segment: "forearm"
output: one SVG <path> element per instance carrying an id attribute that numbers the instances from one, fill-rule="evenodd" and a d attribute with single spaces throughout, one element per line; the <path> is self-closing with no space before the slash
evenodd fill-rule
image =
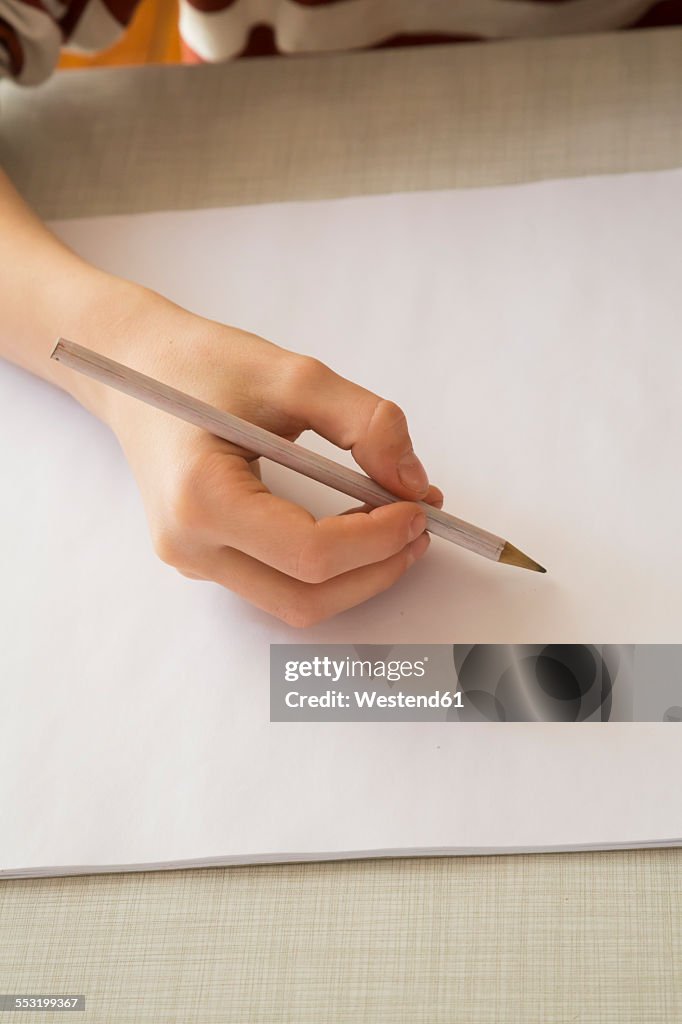
<path id="1" fill-rule="evenodd" d="M 0 327 L 0 355 L 68 391 L 81 403 L 101 417 L 106 418 L 107 400 L 104 387 L 62 368 L 49 357 L 57 337 L 61 335 L 101 350 L 111 351 L 111 338 L 124 333 L 138 304 L 142 305 L 149 293 L 130 283 L 114 277 L 88 264 L 57 239 L 30 209 L 0 169 L 0 308 L 3 312 Z"/>

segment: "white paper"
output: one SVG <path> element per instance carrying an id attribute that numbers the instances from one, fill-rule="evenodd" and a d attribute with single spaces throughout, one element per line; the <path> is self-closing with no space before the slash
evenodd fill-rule
<path id="1" fill-rule="evenodd" d="M 682 842 L 682 732 L 671 724 L 574 725 L 270 724 L 267 658 L 270 642 L 561 642 L 638 643 L 679 641 L 682 601 L 679 531 L 682 353 L 682 172 L 669 172 L 501 188 L 84 220 L 57 224 L 59 235 L 97 264 L 151 286 L 195 310 L 321 358 L 352 379 L 400 403 L 407 410 L 415 445 L 451 512 L 506 536 L 549 567 L 547 577 L 499 566 L 435 539 L 427 556 L 391 592 L 305 633 L 287 628 L 215 585 L 187 581 L 152 554 L 140 499 L 114 437 L 67 397 L 9 365 L 0 365 L 2 588 L 1 596 L 0 870 L 20 874 L 130 865 L 350 856 L 368 852 L 515 850 Z M 271 486 L 323 513 L 348 506 L 348 500 L 270 464 L 263 474 Z M 304 443 L 328 453 L 329 446 L 306 435 Z"/>

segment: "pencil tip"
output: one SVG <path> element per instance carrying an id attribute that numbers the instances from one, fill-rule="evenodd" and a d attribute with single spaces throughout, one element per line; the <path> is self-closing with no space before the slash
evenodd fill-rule
<path id="1" fill-rule="evenodd" d="M 547 573 L 545 568 L 508 542 L 506 542 L 501 552 L 498 560 L 506 564 L 512 565 L 541 573 Z"/>

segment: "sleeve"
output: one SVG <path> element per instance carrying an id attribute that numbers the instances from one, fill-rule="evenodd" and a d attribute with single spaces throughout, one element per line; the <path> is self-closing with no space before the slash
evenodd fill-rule
<path id="1" fill-rule="evenodd" d="M 56 19 L 39 0 L 0 0 L 0 79 L 9 78 L 22 85 L 36 85 L 48 78 L 57 64 L 62 40 L 62 32 Z"/>

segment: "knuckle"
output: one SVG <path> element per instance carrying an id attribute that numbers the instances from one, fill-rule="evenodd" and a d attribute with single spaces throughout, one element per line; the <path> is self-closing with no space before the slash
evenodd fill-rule
<path id="1" fill-rule="evenodd" d="M 176 570 L 183 577 L 193 580 L 205 580 L 206 576 L 200 571 L 200 566 L 194 564 L 196 560 L 195 556 L 182 541 L 181 537 L 172 529 L 165 527 L 154 532 L 152 539 L 155 552 L 160 561 Z"/>
<path id="2" fill-rule="evenodd" d="M 313 357 L 296 355 L 291 362 L 288 373 L 288 384 L 294 393 L 305 392 L 317 389 L 328 372 L 327 366 L 319 360 Z"/>
<path id="3" fill-rule="evenodd" d="M 381 400 L 382 415 L 389 429 L 396 431 L 407 431 L 407 418 L 405 413 L 401 407 L 391 400 L 385 399 Z"/>
<path id="4" fill-rule="evenodd" d="M 206 527 L 208 519 L 205 498 L 206 489 L 210 481 L 211 471 L 210 463 L 204 458 L 197 458 L 185 467 L 181 477 L 177 480 L 169 501 L 168 513 L 171 520 L 180 531 L 194 532 Z"/>
<path id="5" fill-rule="evenodd" d="M 328 551 L 319 538 L 315 537 L 305 543 L 299 552 L 294 573 L 295 578 L 306 583 L 315 584 L 323 582 L 333 575 Z"/>
<path id="6" fill-rule="evenodd" d="M 325 617 L 320 604 L 304 591 L 297 591 L 286 605 L 277 611 L 277 616 L 288 625 L 297 629 L 309 628 L 319 622 Z"/>
<path id="7" fill-rule="evenodd" d="M 205 580 L 205 577 L 199 573 L 194 571 L 188 567 L 176 566 L 176 571 L 182 576 L 187 579 L 196 581 Z"/>
<path id="8" fill-rule="evenodd" d="M 181 547 L 174 532 L 166 528 L 162 528 L 154 532 L 152 539 L 154 549 L 157 556 L 162 562 L 175 568 L 178 566 L 181 560 Z"/>
<path id="9" fill-rule="evenodd" d="M 181 531 L 193 532 L 202 528 L 205 522 L 205 516 L 201 503 L 198 499 L 196 492 L 189 487 L 180 487 L 174 496 L 170 512 L 171 518 Z"/>

